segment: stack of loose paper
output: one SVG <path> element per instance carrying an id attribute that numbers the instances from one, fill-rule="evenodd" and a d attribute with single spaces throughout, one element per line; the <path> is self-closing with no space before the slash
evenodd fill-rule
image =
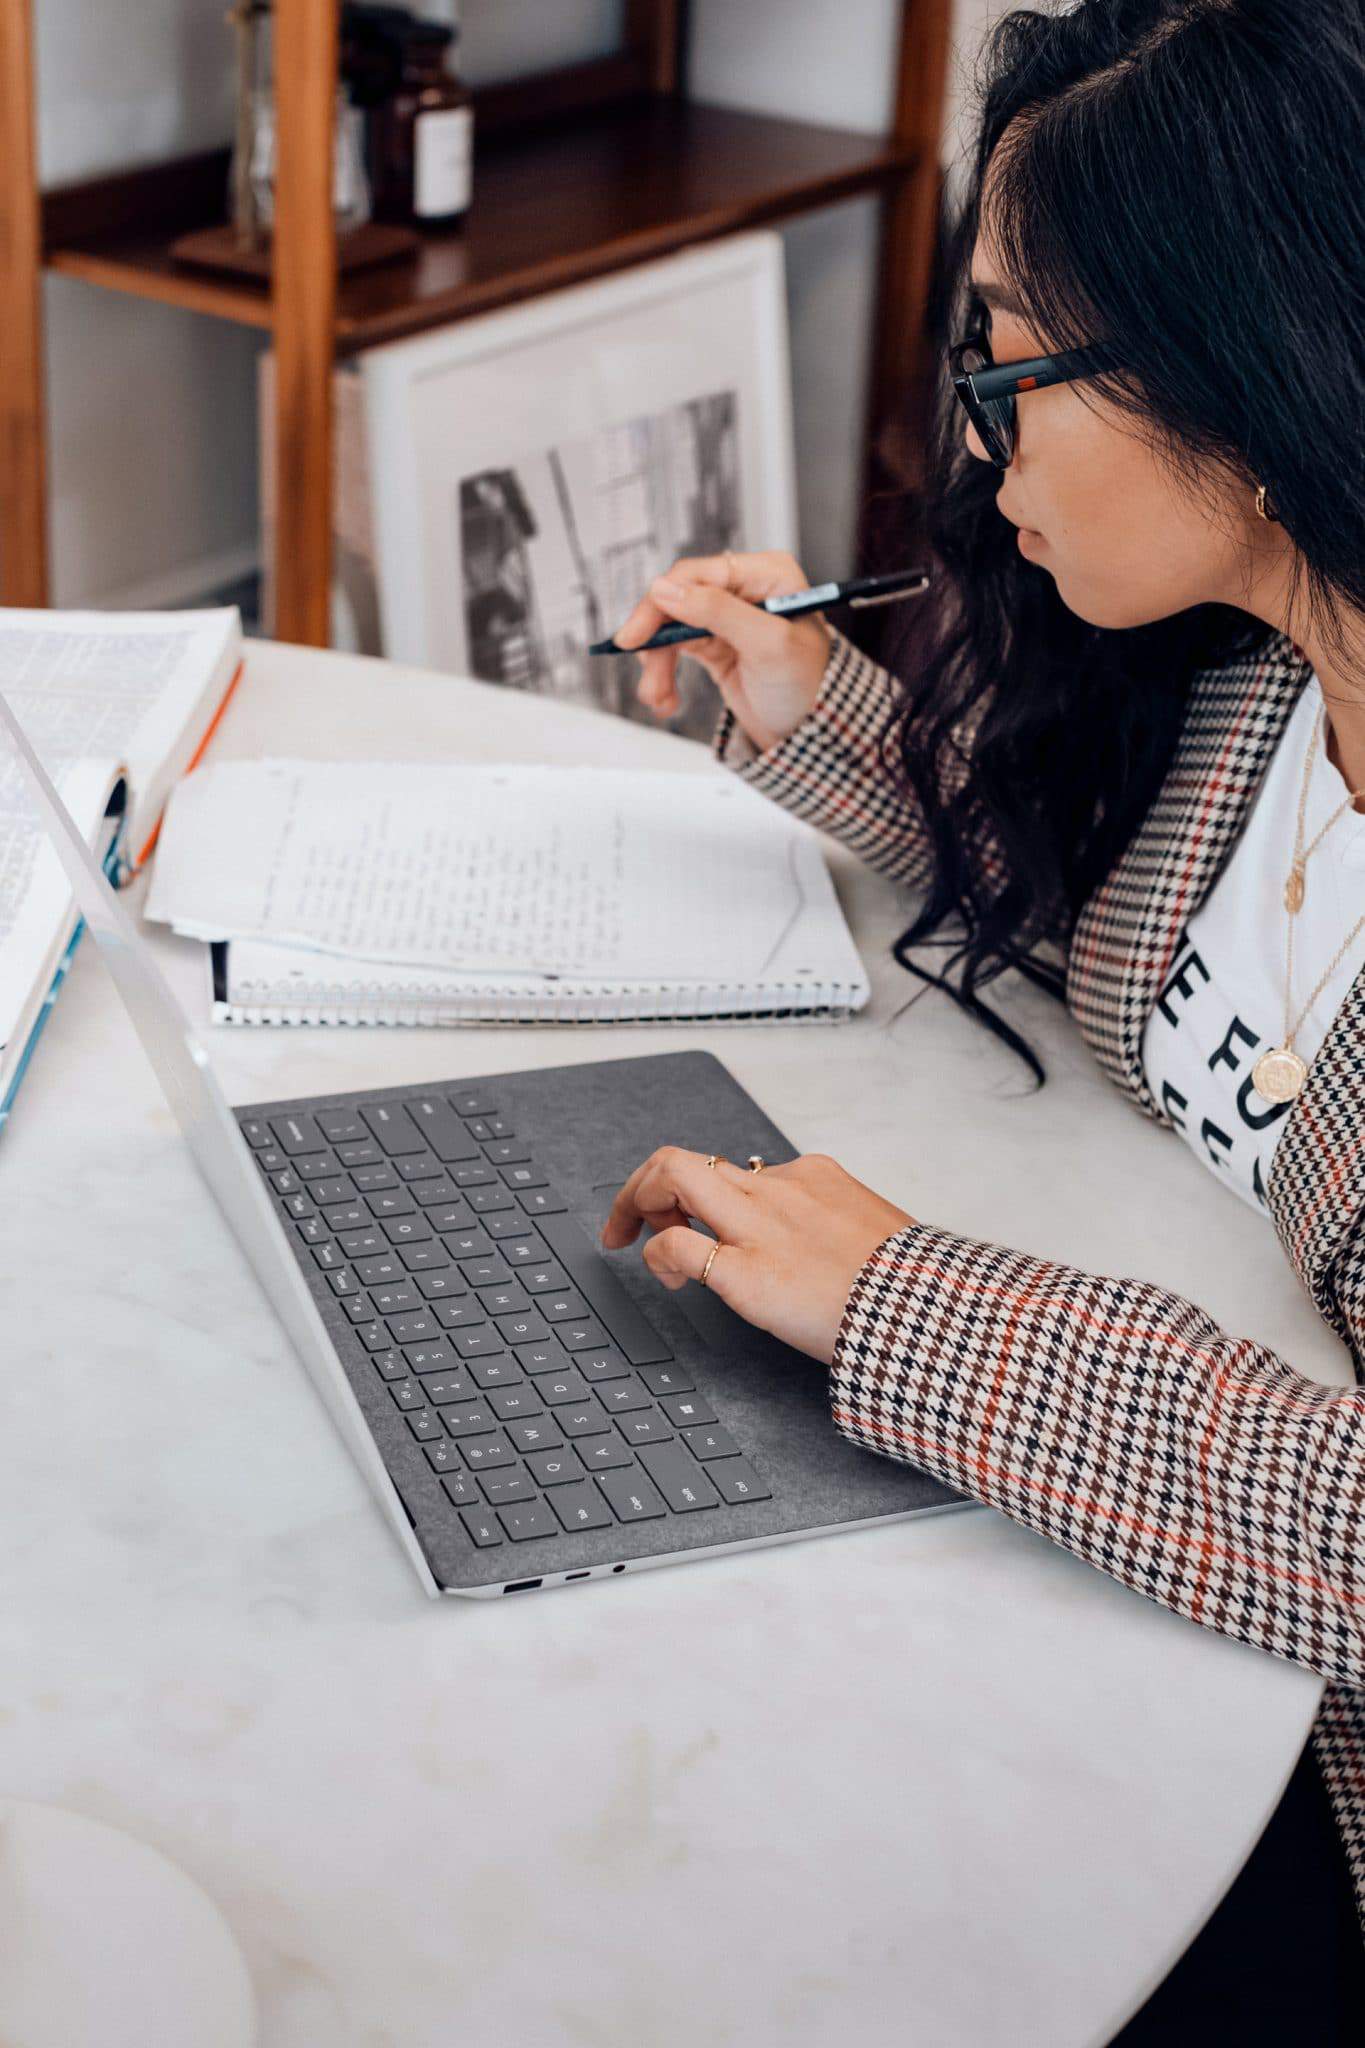
<path id="1" fill-rule="evenodd" d="M 146 915 L 211 944 L 216 1018 L 233 1022 L 554 1022 L 845 1014 L 867 1001 L 868 987 L 814 834 L 730 777 L 515 766 L 474 767 L 274 761 L 219 764 L 180 784 L 166 816 Z"/>

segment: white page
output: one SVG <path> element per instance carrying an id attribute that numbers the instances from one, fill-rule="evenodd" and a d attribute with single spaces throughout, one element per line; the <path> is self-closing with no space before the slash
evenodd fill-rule
<path id="1" fill-rule="evenodd" d="M 761 977 L 803 911 L 807 887 L 799 850 L 813 836 L 732 778 L 543 768 L 277 762 L 227 763 L 201 771 L 178 787 L 164 823 L 146 915 L 200 938 L 253 937 L 358 958 L 488 972 L 516 971 L 648 981 L 747 983 Z"/>
<path id="2" fill-rule="evenodd" d="M 237 611 L 232 607 L 172 614 L 0 610 L 0 688 L 48 769 L 72 758 L 97 758 L 110 770 L 127 766 L 135 800 L 127 837 L 139 847 L 151 822 L 136 804 L 164 757 L 171 753 L 201 694 L 223 659 L 226 644 L 240 633 Z"/>
<path id="3" fill-rule="evenodd" d="M 29 1005 L 37 981 L 50 979 L 56 942 L 69 916 L 71 888 L 37 812 L 22 765 L 7 748 L 0 748 L 0 1048 L 6 1044 Z M 93 840 L 109 794 L 110 778 L 98 762 L 70 763 L 60 775 L 59 788 L 79 827 Z"/>

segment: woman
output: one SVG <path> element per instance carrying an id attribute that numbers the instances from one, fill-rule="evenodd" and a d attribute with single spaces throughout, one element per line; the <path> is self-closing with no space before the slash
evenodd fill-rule
<path id="1" fill-rule="evenodd" d="M 918 606 L 899 682 L 817 622 L 782 623 L 752 601 L 807 581 L 791 559 L 766 554 L 677 563 L 616 636 L 636 645 L 667 618 L 706 628 L 696 648 L 726 703 L 717 747 L 743 778 L 925 894 L 899 952 L 952 928 L 957 999 L 1042 1069 L 979 991 L 1013 965 L 1063 996 L 1104 1069 L 1141 1109 L 1181 1135 L 1226 1185 L 1207 1197 L 1256 1205 L 1361 1374 L 1365 1356 L 1365 203 L 1365 13 L 1360 0 L 1087 0 L 1070 13 L 1008 15 L 988 39 L 980 141 L 949 293 L 966 337 L 938 433 L 924 518 L 943 602 Z M 669 1288 L 702 1279 L 739 1313 L 830 1365 L 833 1422 L 856 1443 L 926 1468 L 1200 1623 L 1307 1664 L 1330 1680 L 1311 1750 L 1242 1880 L 1127 2038 L 1163 2038 L 1212 1998 L 1217 2040 L 1279 2038 L 1360 2038 L 1362 1950 L 1340 1901 L 1365 1878 L 1365 1392 L 1324 1387 L 1160 1287 L 1090 1274 L 935 1228 L 816 1156 L 758 1173 L 665 1147 L 631 1174 L 603 1233 L 618 1248 L 648 1225 L 647 1263 Z M 674 655 L 645 656 L 639 694 L 662 717 L 675 707 Z"/>

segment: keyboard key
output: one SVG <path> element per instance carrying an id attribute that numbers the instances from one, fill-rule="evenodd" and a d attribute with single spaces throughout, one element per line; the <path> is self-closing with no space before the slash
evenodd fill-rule
<path id="1" fill-rule="evenodd" d="M 459 1262 L 463 1275 L 472 1286 L 479 1287 L 510 1283 L 512 1277 L 509 1269 L 499 1254 L 491 1253 L 487 1256 L 462 1258 Z"/>
<path id="2" fill-rule="evenodd" d="M 584 1476 L 584 1469 L 571 1446 L 531 1452 L 527 1457 L 527 1465 L 533 1476 L 542 1487 L 549 1488 L 581 1480 Z M 521 1428 L 528 1429 L 534 1425 L 526 1424 Z"/>
<path id="3" fill-rule="evenodd" d="M 708 1461 L 739 1455 L 740 1447 L 730 1433 L 722 1426 L 717 1424 L 685 1429 L 681 1433 L 682 1439 L 698 1459 Z"/>
<path id="4" fill-rule="evenodd" d="M 434 1230 L 441 1233 L 452 1232 L 463 1232 L 475 1227 L 475 1219 L 464 1199 L 451 1203 L 433 1205 L 424 1211 Z"/>
<path id="5" fill-rule="evenodd" d="M 457 1260 L 486 1256 L 492 1252 L 492 1243 L 484 1228 L 472 1224 L 466 1228 L 458 1227 L 445 1238 L 451 1256 Z"/>
<path id="6" fill-rule="evenodd" d="M 476 1214 L 483 1215 L 493 1211 L 510 1208 L 514 1199 L 508 1190 L 500 1186 L 472 1187 L 468 1192 L 469 1205 Z"/>
<path id="7" fill-rule="evenodd" d="M 271 1144 L 256 1153 L 256 1162 L 263 1172 L 270 1175 L 285 1168 L 289 1165 L 288 1155 L 278 1146 Z"/>
<path id="8" fill-rule="evenodd" d="M 341 1232 L 366 1229 L 371 1220 L 369 1215 L 359 1202 L 323 1209 L 325 1220 L 334 1231 Z"/>
<path id="9" fill-rule="evenodd" d="M 548 1262 L 534 1266 L 530 1271 L 520 1271 L 518 1277 L 529 1293 L 535 1294 L 566 1292 L 569 1285 L 567 1277 L 562 1268 L 555 1263 Z"/>
<path id="10" fill-rule="evenodd" d="M 344 1266 L 345 1260 L 340 1245 L 335 1241 L 329 1239 L 323 1243 L 314 1247 L 313 1255 L 316 1263 L 323 1270 L 337 1270 Z"/>
<path id="11" fill-rule="evenodd" d="M 552 1322 L 586 1319 L 590 1312 L 587 1304 L 579 1293 L 571 1288 L 555 1292 L 544 1292 L 537 1301 L 537 1308 Z"/>
<path id="12" fill-rule="evenodd" d="M 641 1449 L 640 1460 L 663 1495 L 669 1507 L 680 1514 L 718 1505 L 720 1497 L 706 1472 L 677 1441 L 671 1443 L 648 1444 Z"/>
<path id="13" fill-rule="evenodd" d="M 694 1384 L 681 1367 L 674 1364 L 642 1367 L 640 1377 L 650 1392 L 656 1396 L 694 1392 Z"/>
<path id="14" fill-rule="evenodd" d="M 491 1164 L 499 1167 L 511 1163 L 528 1161 L 530 1157 L 529 1151 L 520 1141 L 510 1140 L 499 1140 L 484 1143 L 484 1154 Z"/>
<path id="15" fill-rule="evenodd" d="M 314 1199 L 321 1204 L 331 1204 L 348 1200 L 354 1195 L 355 1189 L 351 1176 L 341 1175 L 313 1181 L 309 1186 Z"/>
<path id="16" fill-rule="evenodd" d="M 546 1374 L 537 1378 L 537 1392 L 548 1406 L 556 1407 L 560 1405 L 583 1403 L 589 1396 L 589 1387 L 576 1372 L 570 1370 L 561 1374 Z"/>
<path id="17" fill-rule="evenodd" d="M 671 1350 L 637 1307 L 602 1254 L 592 1248 L 575 1217 L 547 1217 L 540 1227 L 555 1256 L 568 1272 L 574 1284 L 582 1290 L 630 1362 L 636 1366 L 666 1363 L 672 1356 Z"/>
<path id="18" fill-rule="evenodd" d="M 596 1319 L 590 1318 L 585 1321 L 566 1321 L 555 1325 L 555 1334 L 565 1349 L 572 1353 L 583 1349 L 600 1348 L 607 1343 L 607 1333 Z"/>
<path id="19" fill-rule="evenodd" d="M 548 1326 L 534 1309 L 521 1314 L 500 1314 L 495 1317 L 497 1326 L 505 1341 L 513 1345 L 525 1342 L 541 1342 L 550 1337 Z"/>
<path id="20" fill-rule="evenodd" d="M 524 1212 L 532 1217 L 546 1216 L 563 1212 L 567 1209 L 567 1202 L 549 1187 L 523 1189 L 515 1197 Z"/>
<path id="21" fill-rule="evenodd" d="M 563 1441 L 562 1436 L 556 1428 L 552 1416 L 539 1419 L 519 1419 L 508 1422 L 506 1432 L 518 1449 L 525 1453 L 552 1449 L 561 1445 Z M 500 1398 L 511 1398 L 507 1395 Z"/>
<path id="22" fill-rule="evenodd" d="M 272 1118 L 271 1125 L 277 1144 L 290 1156 L 321 1150 L 324 1146 L 324 1138 L 313 1115 L 305 1113 L 288 1113 Z"/>
<path id="23" fill-rule="evenodd" d="M 366 1203 L 372 1214 L 381 1220 L 387 1217 L 411 1215 L 417 1207 L 410 1189 L 404 1186 L 397 1186 L 390 1189 L 381 1189 L 365 1196 Z"/>
<path id="24" fill-rule="evenodd" d="M 558 1524 L 547 1501 L 537 1500 L 501 1507 L 496 1512 L 508 1536 L 514 1541 L 522 1541 L 560 1533 Z"/>
<path id="25" fill-rule="evenodd" d="M 683 1395 L 666 1396 L 661 1402 L 662 1411 L 671 1423 L 681 1429 L 690 1426 L 715 1423 L 717 1418 L 713 1409 L 701 1396 L 695 1394 Z"/>
<path id="26" fill-rule="evenodd" d="M 367 1323 L 373 1312 L 368 1296 L 362 1292 L 357 1292 L 341 1301 L 344 1312 L 353 1323 Z"/>
<path id="27" fill-rule="evenodd" d="M 454 1374 L 436 1374 L 422 1380 L 422 1389 L 428 1402 L 438 1408 L 458 1403 L 467 1403 L 477 1398 L 477 1390 L 468 1376 L 458 1372 Z"/>
<path id="28" fill-rule="evenodd" d="M 529 1311 L 531 1307 L 531 1299 L 513 1279 L 499 1285 L 482 1285 L 478 1287 L 479 1297 L 486 1311 L 494 1317 Z M 530 1332 L 528 1337 L 538 1333 Z M 541 1333 L 545 1333 L 543 1323 Z"/>
<path id="29" fill-rule="evenodd" d="M 416 1273 L 447 1266 L 450 1261 L 439 1238 L 426 1241 L 402 1244 L 399 1249 L 404 1266 L 408 1271 Z M 392 1230 L 415 1219 L 396 1219 L 385 1228 Z"/>
<path id="30" fill-rule="evenodd" d="M 376 1165 L 352 1169 L 351 1177 L 355 1187 L 363 1193 L 395 1188 L 399 1183 L 394 1167 L 386 1161 Z"/>
<path id="31" fill-rule="evenodd" d="M 548 1495 L 549 1502 L 565 1531 L 597 1528 L 611 1525 L 612 1517 L 596 1488 L 588 1481 L 579 1484 L 557 1488 Z"/>
<path id="32" fill-rule="evenodd" d="M 437 1301 L 432 1304 L 432 1312 L 444 1330 L 483 1325 L 487 1320 L 480 1304 L 472 1297 L 463 1295 L 456 1299 Z"/>
<path id="33" fill-rule="evenodd" d="M 489 1131 L 494 1138 L 500 1139 L 513 1138 L 516 1134 L 508 1117 L 500 1113 L 494 1112 L 489 1119 Z"/>
<path id="34" fill-rule="evenodd" d="M 421 1309 L 422 1298 L 414 1286 L 405 1278 L 403 1282 L 374 1289 L 372 1293 L 373 1306 L 377 1313 L 387 1317 Z"/>
<path id="35" fill-rule="evenodd" d="M 450 1500 L 458 1506 L 470 1505 L 477 1507 L 482 1511 L 482 1502 L 475 1482 L 471 1476 L 463 1472 L 457 1472 L 442 1481 L 443 1488 Z M 447 1446 L 454 1457 L 454 1446 Z M 435 1447 L 428 1447 L 428 1457 Z"/>
<path id="36" fill-rule="evenodd" d="M 353 1109 L 337 1109 L 316 1112 L 316 1121 L 324 1136 L 333 1144 L 366 1139 L 366 1131 L 358 1112 Z"/>
<path id="37" fill-rule="evenodd" d="M 467 1408 L 451 1408 L 443 1411 L 442 1420 L 447 1435 L 461 1440 L 494 1430 L 494 1419 L 489 1409 L 481 1404 L 476 1404 Z"/>
<path id="38" fill-rule="evenodd" d="M 443 1436 L 425 1446 L 425 1454 L 429 1464 L 435 1472 L 461 1471 L 458 1453 L 454 1444 Z M 467 1498 L 478 1498 L 471 1490 Z"/>
<path id="39" fill-rule="evenodd" d="M 248 1145 L 255 1149 L 270 1145 L 274 1141 L 268 1123 L 261 1119 L 249 1118 L 240 1121 L 239 1127 Z"/>
<path id="40" fill-rule="evenodd" d="M 466 1128 L 470 1137 L 481 1142 L 490 1141 L 499 1135 L 492 1130 L 490 1124 L 481 1116 L 475 1116 L 471 1119 L 466 1121 Z"/>
<path id="41" fill-rule="evenodd" d="M 533 1376 L 549 1373 L 567 1373 L 570 1369 L 569 1356 L 552 1340 L 515 1345 L 514 1351 L 524 1371 Z"/>
<path id="42" fill-rule="evenodd" d="M 405 1411 L 421 1408 L 425 1402 L 425 1397 L 421 1382 L 408 1377 L 390 1383 L 389 1392 L 396 1405 Z"/>
<path id="43" fill-rule="evenodd" d="M 661 1416 L 652 1412 L 629 1414 L 616 1417 L 617 1425 L 628 1443 L 636 1444 L 672 1440 L 673 1433 Z"/>
<path id="44" fill-rule="evenodd" d="M 495 1432 L 491 1434 L 480 1434 L 461 1441 L 461 1452 L 466 1464 L 473 1471 L 514 1463 L 515 1453 L 509 1441 L 501 1433 Z"/>
<path id="45" fill-rule="evenodd" d="M 402 1157 L 395 1162 L 396 1173 L 406 1183 L 425 1183 L 446 1178 L 441 1163 L 429 1154 Z M 418 1200 L 422 1199 L 420 1189 L 415 1189 Z"/>
<path id="46" fill-rule="evenodd" d="M 504 1348 L 498 1333 L 489 1327 L 451 1331 L 451 1341 L 459 1356 L 470 1359 L 501 1352 Z"/>
<path id="47" fill-rule="evenodd" d="M 426 1150 L 425 1142 L 401 1103 L 362 1106 L 360 1113 L 371 1134 L 386 1155 L 392 1157 Z"/>
<path id="48" fill-rule="evenodd" d="M 417 1283 L 423 1297 L 429 1301 L 445 1300 L 465 1296 L 467 1289 L 463 1277 L 452 1267 L 448 1266 L 442 1269 L 419 1275 Z"/>
<path id="49" fill-rule="evenodd" d="M 574 1446 L 586 1467 L 596 1470 L 611 1470 L 635 1463 L 633 1455 L 615 1434 L 609 1434 L 599 1437 L 579 1438 Z"/>
<path id="50" fill-rule="evenodd" d="M 381 1226 L 390 1242 L 401 1246 L 428 1241 L 432 1238 L 432 1227 L 424 1214 L 411 1215 L 395 1215 L 384 1218 Z M 370 1196 L 371 1201 L 384 1198 Z"/>
<path id="51" fill-rule="evenodd" d="M 610 1414 L 623 1413 L 654 1407 L 650 1395 L 632 1376 L 600 1387 L 599 1398 L 605 1410 Z"/>
<path id="52" fill-rule="evenodd" d="M 487 1220 L 487 1228 L 491 1236 L 503 1244 L 508 1240 L 534 1239 L 540 1246 L 540 1256 L 545 1257 L 545 1248 L 535 1236 L 534 1225 L 516 1208 L 510 1208 L 505 1212 L 490 1216 Z"/>
<path id="53" fill-rule="evenodd" d="M 458 1191 L 448 1177 L 442 1173 L 437 1179 L 419 1179 L 411 1183 L 411 1190 L 418 1205 L 427 1209 L 440 1206 L 446 1208 L 458 1204 L 462 1213 L 468 1213 Z M 400 1168 L 408 1163 L 400 1161 Z"/>
<path id="54" fill-rule="evenodd" d="M 501 1241 L 502 1254 L 514 1272 L 528 1266 L 533 1268 L 545 1262 L 547 1257 L 545 1245 L 532 1230 L 524 1237 L 507 1238 Z"/>
<path id="55" fill-rule="evenodd" d="M 390 1251 L 376 1257 L 359 1259 L 356 1266 L 357 1275 L 366 1286 L 380 1286 L 403 1281 L 406 1277 L 406 1269 L 397 1255 Z"/>
<path id="56" fill-rule="evenodd" d="M 596 1483 L 619 1520 L 628 1523 L 659 1517 L 665 1513 L 664 1503 L 650 1480 L 636 1468 L 629 1471 L 598 1473 Z"/>
<path id="57" fill-rule="evenodd" d="M 470 1372 L 480 1389 L 513 1385 L 522 1383 L 522 1375 L 514 1358 L 505 1352 L 493 1357 L 473 1357 L 470 1363 Z"/>
<path id="58" fill-rule="evenodd" d="M 738 1504 L 747 1500 L 771 1499 L 771 1490 L 762 1480 L 748 1461 L 742 1457 L 716 1462 L 708 1472 L 727 1504 Z"/>
<path id="59" fill-rule="evenodd" d="M 456 1186 L 461 1189 L 466 1189 L 495 1184 L 497 1180 L 496 1172 L 481 1157 L 468 1164 L 458 1166 L 453 1169 L 452 1176 Z"/>
<path id="60" fill-rule="evenodd" d="M 462 1370 L 460 1362 L 447 1344 L 440 1341 L 421 1345 L 409 1346 L 404 1354 L 412 1371 L 420 1375 L 436 1372 L 445 1373 L 458 1372 Z"/>
<path id="61" fill-rule="evenodd" d="M 489 1471 L 480 1477 L 479 1483 L 485 1496 L 491 1503 L 511 1502 L 540 1498 L 532 1480 L 521 1466 Z"/>
<path id="62" fill-rule="evenodd" d="M 384 1379 L 393 1380 L 405 1377 L 409 1371 L 409 1364 L 401 1352 L 394 1349 L 376 1352 L 371 1355 L 371 1363 Z"/>
<path id="63" fill-rule="evenodd" d="M 491 1547 L 502 1542 L 502 1533 L 491 1511 L 461 1508 L 460 1519 L 472 1540 L 480 1548 Z"/>
<path id="64" fill-rule="evenodd" d="M 344 1230 L 340 1235 L 339 1242 L 348 1256 L 357 1259 L 369 1257 L 392 1257 L 391 1249 L 381 1231 L 374 1226 L 371 1221 L 361 1228 Z M 392 1270 L 396 1274 L 402 1271 L 395 1262 Z"/>
<path id="65" fill-rule="evenodd" d="M 296 1226 L 303 1241 L 311 1245 L 316 1245 L 329 1239 L 331 1234 L 329 1227 L 321 1216 L 309 1215 L 299 1220 Z"/>
<path id="66" fill-rule="evenodd" d="M 499 1420 L 509 1420 L 543 1413 L 543 1405 L 539 1400 L 533 1385 L 525 1380 L 512 1386 L 495 1388 L 488 1393 L 488 1404 Z"/>
<path id="67" fill-rule="evenodd" d="M 449 1097 L 450 1108 L 461 1118 L 479 1117 L 497 1113 L 498 1105 L 490 1090 L 486 1088 L 470 1087 Z"/>
<path id="68" fill-rule="evenodd" d="M 283 1205 L 287 1213 L 295 1220 L 301 1220 L 312 1212 L 312 1203 L 310 1195 L 302 1189 L 285 1198 Z"/>
<path id="69" fill-rule="evenodd" d="M 407 1420 L 409 1428 L 415 1437 L 422 1441 L 440 1436 L 443 1432 L 439 1417 L 426 1408 L 407 1413 Z"/>
<path id="70" fill-rule="evenodd" d="M 560 1406 L 555 1409 L 555 1420 L 568 1439 L 574 1440 L 582 1436 L 599 1434 L 607 1425 L 607 1416 L 597 1401 L 591 1400 L 570 1406 Z"/>
<path id="71" fill-rule="evenodd" d="M 504 1164 L 499 1170 L 505 1185 L 513 1189 L 545 1187 L 548 1179 L 542 1171 L 531 1163 Z"/>
<path id="72" fill-rule="evenodd" d="M 476 1155 L 476 1148 L 449 1103 L 437 1094 L 411 1099 L 407 1106 L 414 1125 L 439 1159 L 449 1162 L 466 1159 Z"/>
<path id="73" fill-rule="evenodd" d="M 329 1148 L 320 1152 L 300 1156 L 294 1162 L 294 1168 L 302 1181 L 311 1187 L 340 1173 L 339 1161 Z M 342 1196 L 326 1196 L 318 1192 L 316 1199 L 321 1200 L 342 1199 Z M 343 1194 L 350 1194 L 349 1176 L 345 1176 L 348 1183 Z"/>
<path id="74" fill-rule="evenodd" d="M 395 1342 L 401 1344 L 417 1343 L 438 1339 L 439 1328 L 433 1312 L 424 1309 L 414 1313 L 397 1315 L 390 1320 L 390 1332 Z"/>
<path id="75" fill-rule="evenodd" d="M 277 1194 L 282 1196 L 299 1194 L 301 1187 L 299 1176 L 291 1167 L 268 1174 L 270 1181 Z"/>
<path id="76" fill-rule="evenodd" d="M 620 1353 L 609 1346 L 600 1348 L 581 1350 L 574 1356 L 574 1363 L 585 1379 L 591 1383 L 614 1380 L 631 1376 L 631 1369 Z"/>
<path id="77" fill-rule="evenodd" d="M 349 1170 L 357 1166 L 382 1164 L 383 1155 L 371 1139 L 365 1138 L 358 1143 L 337 1143 L 337 1153 L 342 1165 Z"/>
<path id="78" fill-rule="evenodd" d="M 373 1322 L 356 1326 L 355 1333 L 367 1351 L 376 1352 L 390 1349 L 390 1338 L 385 1324 L 377 1320 Z"/>

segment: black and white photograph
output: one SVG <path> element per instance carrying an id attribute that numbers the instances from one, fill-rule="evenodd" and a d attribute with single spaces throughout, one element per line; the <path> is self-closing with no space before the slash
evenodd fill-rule
<path id="1" fill-rule="evenodd" d="M 612 633 L 650 579 L 679 556 L 718 553 L 744 544 L 735 390 L 693 399 L 651 416 L 638 417 L 516 462 L 462 478 L 457 491 L 469 671 L 480 678 L 640 716 L 633 689 L 634 660 L 589 657 L 587 647 Z M 673 728 L 700 732 L 715 716 L 698 677 L 683 679 L 684 704 Z"/>

